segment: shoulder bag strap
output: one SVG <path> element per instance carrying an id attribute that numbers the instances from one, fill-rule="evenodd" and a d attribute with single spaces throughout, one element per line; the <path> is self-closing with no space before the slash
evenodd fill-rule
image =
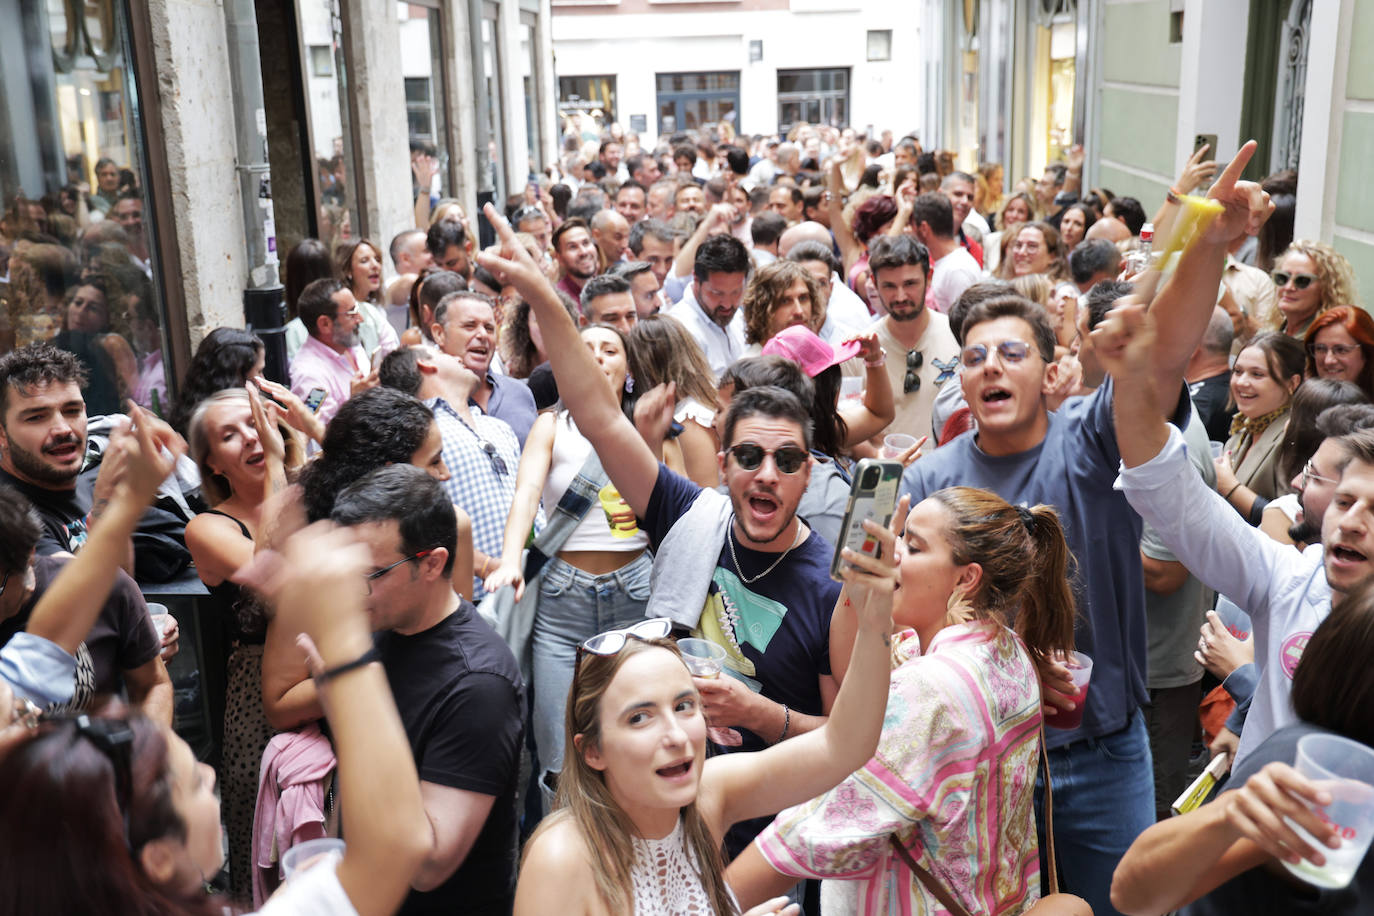
<path id="1" fill-rule="evenodd" d="M 548 559 L 556 555 L 573 531 L 597 501 L 597 493 L 609 481 L 596 450 L 592 449 L 578 473 L 553 511 L 549 512 L 545 527 L 535 539 L 527 554 L 524 571 L 524 577 L 527 587 L 542 570 Z"/>
<path id="2" fill-rule="evenodd" d="M 919 865 L 895 833 L 889 836 L 892 847 L 905 864 L 922 884 L 952 916 L 970 916 L 968 910 L 952 897 L 949 893 L 931 873 Z"/>
<path id="3" fill-rule="evenodd" d="M 1040 728 L 1040 763 L 1043 773 L 1044 797 L 1044 828 L 1046 841 L 1047 863 L 1049 872 L 1048 881 L 1050 894 L 1059 894 L 1059 889 L 1052 815 L 1052 788 L 1043 718 Z"/>

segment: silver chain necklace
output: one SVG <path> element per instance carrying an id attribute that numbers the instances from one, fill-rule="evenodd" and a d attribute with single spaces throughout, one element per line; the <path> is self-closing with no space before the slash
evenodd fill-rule
<path id="1" fill-rule="evenodd" d="M 752 584 L 773 571 L 800 542 L 802 531 L 802 525 L 798 522 L 797 530 L 792 544 L 770 565 L 762 572 L 752 578 L 745 576 L 739 563 L 735 547 L 735 537 L 733 533 L 733 525 L 737 517 L 732 513 L 731 523 L 727 532 L 727 540 L 732 561 L 736 569 L 737 574 L 742 582 L 746 584 Z"/>

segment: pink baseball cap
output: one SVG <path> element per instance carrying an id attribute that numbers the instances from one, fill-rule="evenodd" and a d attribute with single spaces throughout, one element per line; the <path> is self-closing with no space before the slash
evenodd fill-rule
<path id="1" fill-rule="evenodd" d="M 804 325 L 793 325 L 781 331 L 766 342 L 761 350 L 764 355 L 779 355 L 797 363 L 809 377 L 813 378 L 829 367 L 842 363 L 860 353 L 862 348 L 860 342 L 854 340 L 846 341 L 835 348 Z"/>

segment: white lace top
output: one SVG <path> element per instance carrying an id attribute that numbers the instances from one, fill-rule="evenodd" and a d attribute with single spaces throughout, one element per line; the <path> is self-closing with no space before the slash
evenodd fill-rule
<path id="1" fill-rule="evenodd" d="M 633 893 L 636 916 L 711 916 L 714 911 L 698 874 L 696 857 L 685 845 L 683 823 L 680 817 L 674 830 L 662 839 L 632 838 L 636 858 L 632 869 Z"/>

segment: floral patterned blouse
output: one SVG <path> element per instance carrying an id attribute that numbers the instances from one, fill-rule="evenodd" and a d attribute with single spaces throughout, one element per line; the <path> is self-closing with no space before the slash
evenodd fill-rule
<path id="1" fill-rule="evenodd" d="M 827 794 L 782 812 L 756 841 L 775 870 L 795 877 L 838 879 L 854 912 L 866 914 L 938 914 L 946 912 L 893 851 L 888 837 L 895 833 L 913 857 L 973 914 L 1019 914 L 1037 901 L 1041 884 L 1033 802 L 1041 722 L 1039 678 L 1030 655 L 1012 630 L 982 624 L 962 624 L 942 629 L 922 656 L 914 633 L 904 637 L 897 648 L 900 666 L 893 670 L 884 726 L 876 756 Z"/>

